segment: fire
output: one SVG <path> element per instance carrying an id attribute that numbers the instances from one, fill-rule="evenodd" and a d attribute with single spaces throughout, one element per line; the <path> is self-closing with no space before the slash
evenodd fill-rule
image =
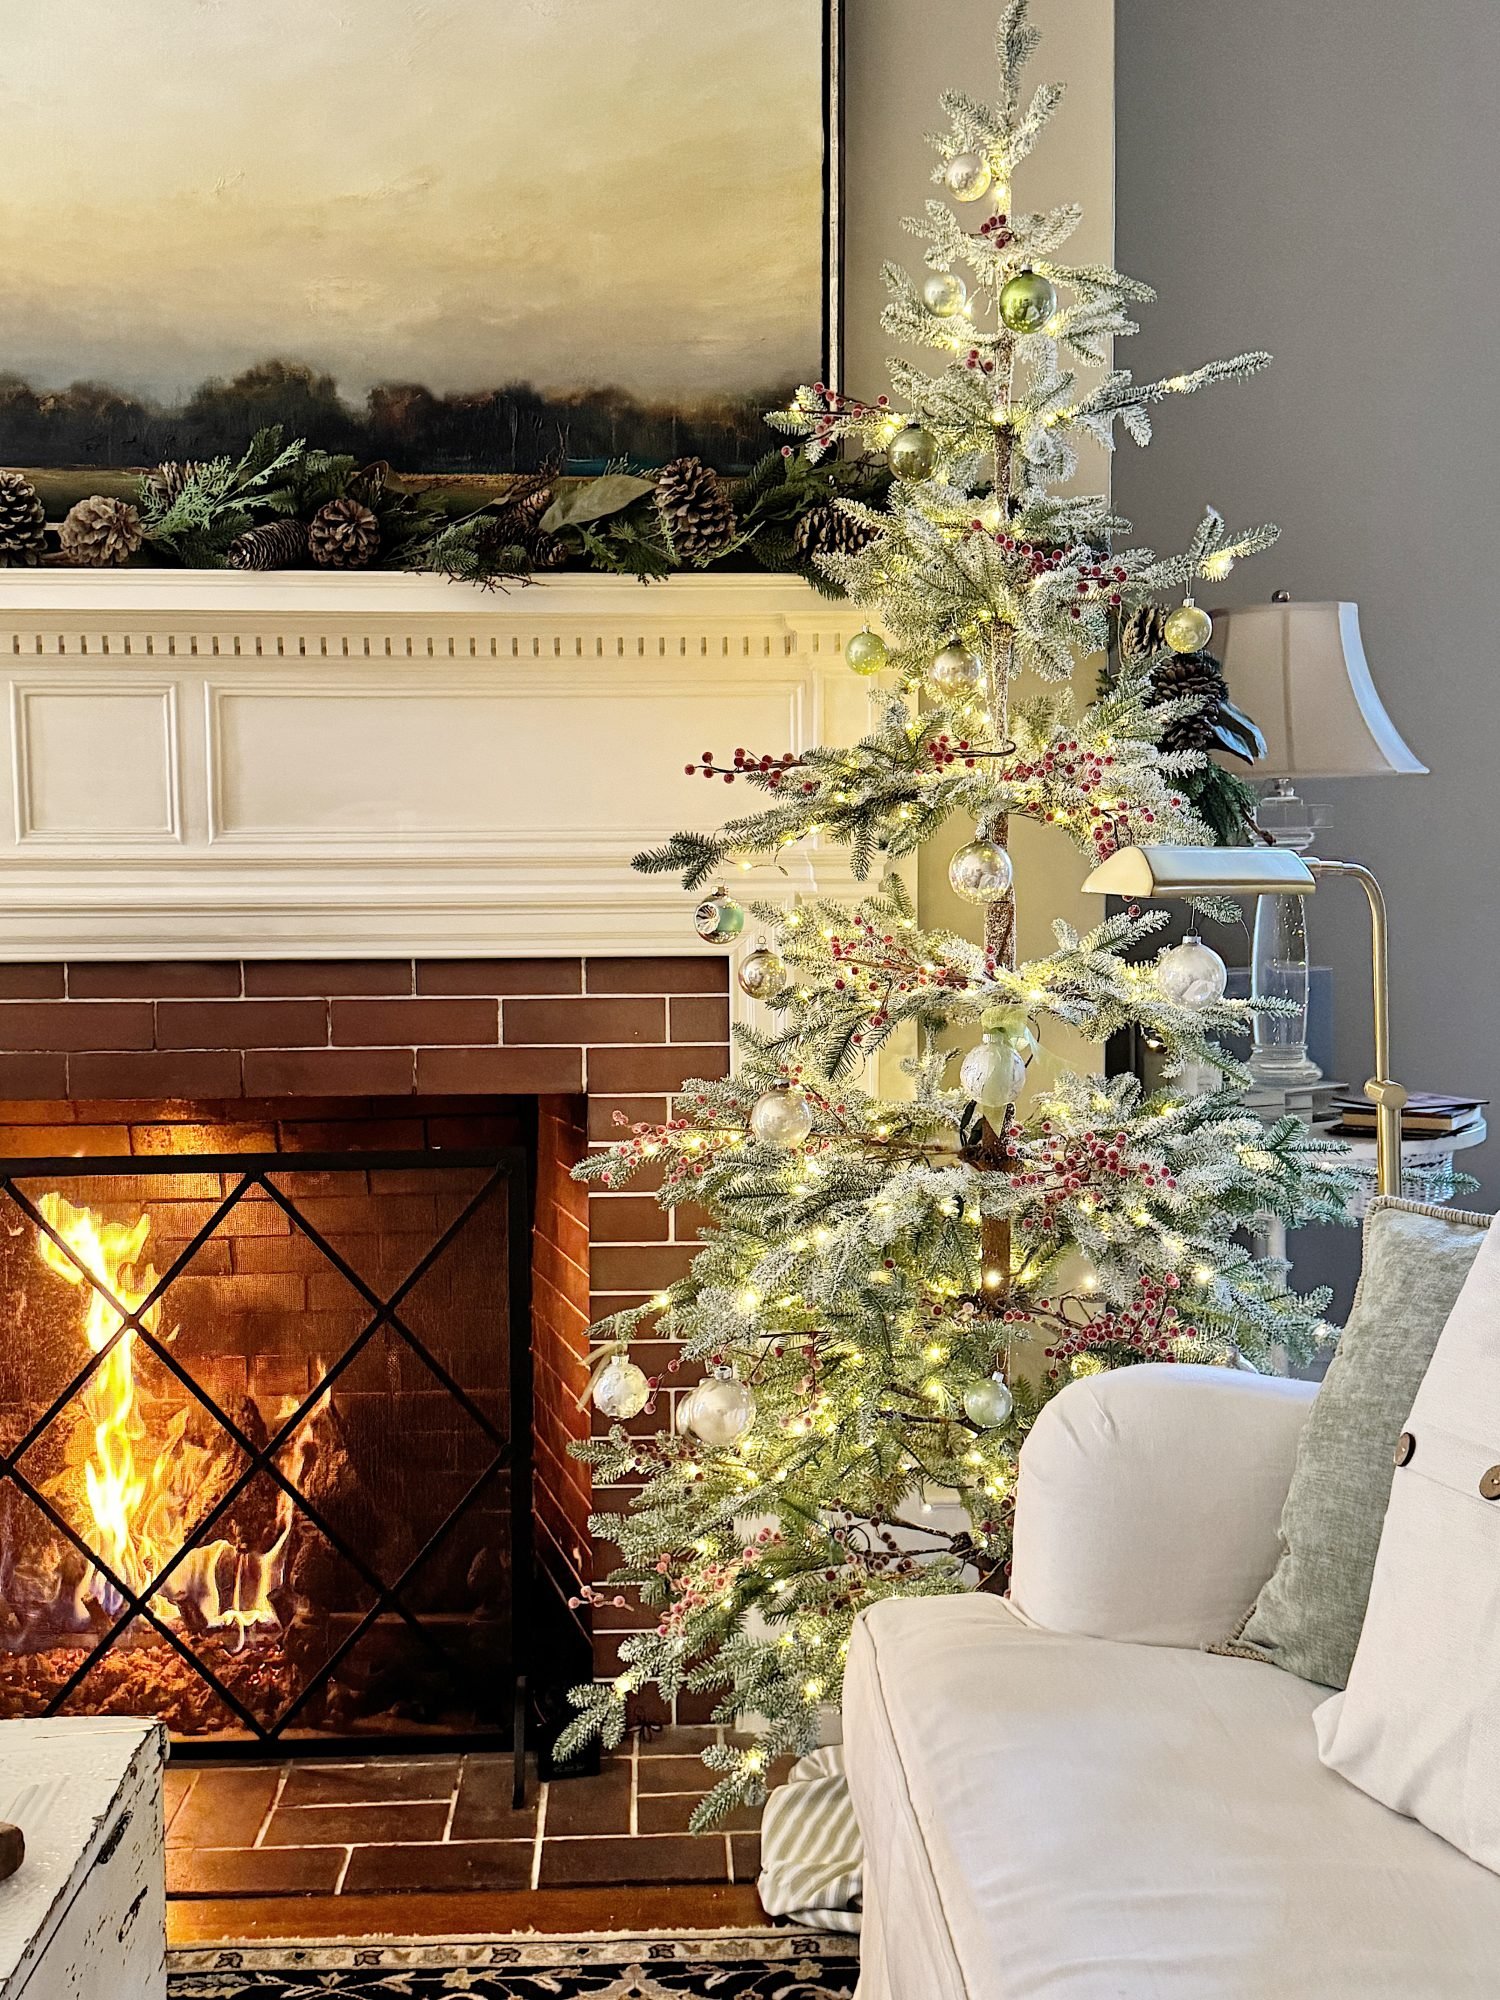
<path id="1" fill-rule="evenodd" d="M 147 1212 L 126 1227 L 49 1192 L 38 1203 L 41 1216 L 74 1256 L 41 1230 L 37 1250 L 48 1269 L 87 1292 L 83 1334 L 90 1353 L 104 1356 L 81 1393 L 82 1418 L 91 1442 L 81 1481 L 93 1532 L 85 1537 L 108 1568 L 135 1595 L 143 1598 L 192 1532 L 192 1508 L 209 1488 L 225 1456 L 186 1438 L 191 1406 L 185 1401 L 154 1425 L 136 1378 L 138 1333 L 109 1301 L 114 1299 L 160 1339 L 160 1301 L 141 1311 L 158 1282 L 154 1265 L 142 1261 L 152 1225 Z M 274 1601 L 281 1588 L 294 1518 L 293 1501 L 279 1490 L 273 1545 L 264 1552 L 242 1550 L 227 1539 L 195 1545 L 157 1593 L 157 1614 L 199 1629 L 233 1630 L 240 1646 L 252 1630 L 280 1624 Z M 99 1571 L 91 1568 L 75 1594 L 75 1624 L 89 1624 L 88 1600 L 117 1616 L 125 1601 Z M 295 1485 L 315 1448 L 314 1427 L 326 1397 L 307 1417 L 293 1437 L 291 1481 Z M 276 1414 L 279 1424 L 296 1405 L 288 1399 Z"/>

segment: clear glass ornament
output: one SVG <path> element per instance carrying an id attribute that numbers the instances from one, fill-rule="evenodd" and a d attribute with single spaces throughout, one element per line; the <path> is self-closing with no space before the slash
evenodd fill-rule
<path id="1" fill-rule="evenodd" d="M 651 1393 L 649 1380 L 643 1371 L 626 1357 L 617 1355 L 611 1359 L 600 1372 L 593 1385 L 592 1398 L 594 1405 L 604 1416 L 616 1420 L 627 1420 L 639 1414 L 645 1408 Z"/>
<path id="2" fill-rule="evenodd" d="M 737 980 L 742 992 L 753 999 L 768 1000 L 781 992 L 786 984 L 786 966 L 779 954 L 763 940 L 743 959 L 737 971 Z"/>
<path id="3" fill-rule="evenodd" d="M 873 675 L 881 670 L 887 663 L 889 656 L 887 644 L 881 635 L 866 627 L 852 636 L 845 648 L 846 661 L 853 671 L 863 676 Z"/>
<path id="4" fill-rule="evenodd" d="M 1011 278 L 1001 290 L 999 306 L 1001 320 L 1009 331 L 1024 334 L 1038 331 L 1050 320 L 1057 307 L 1057 295 L 1050 281 L 1036 272 L 1025 271 Z"/>
<path id="5" fill-rule="evenodd" d="M 725 1372 L 699 1383 L 686 1398 L 679 1415 L 679 1429 L 688 1431 L 710 1446 L 724 1448 L 736 1444 L 754 1424 L 758 1401 L 753 1390 L 731 1373 Z"/>
<path id="6" fill-rule="evenodd" d="M 935 657 L 925 677 L 935 690 L 946 695 L 956 695 L 975 688 L 982 678 L 983 668 L 978 656 L 956 641 L 944 647 Z"/>
<path id="7" fill-rule="evenodd" d="M 997 1031 L 988 1031 L 978 1045 L 967 1052 L 960 1066 L 959 1078 L 961 1086 L 982 1110 L 1003 1108 L 1017 1101 L 1025 1080 L 1025 1063 L 1012 1042 Z"/>
<path id="8" fill-rule="evenodd" d="M 976 839 L 956 852 L 949 864 L 949 881 L 956 893 L 973 903 L 988 903 L 1000 900 L 1009 892 L 1013 877 L 1012 861 L 1004 848 L 988 840 Z"/>
<path id="9" fill-rule="evenodd" d="M 1211 639 L 1213 629 L 1211 616 L 1189 598 L 1165 618 L 1162 634 L 1171 650 L 1182 655 L 1191 655 L 1202 651 Z"/>
<path id="10" fill-rule="evenodd" d="M 956 200 L 966 202 L 981 199 L 991 186 L 992 172 L 984 156 L 978 152 L 968 151 L 954 155 L 948 162 L 944 171 L 945 184 Z"/>
<path id="11" fill-rule="evenodd" d="M 934 272 L 925 279 L 922 286 L 922 297 L 928 309 L 938 317 L 950 317 L 961 311 L 967 302 L 967 290 L 963 280 L 954 274 Z"/>
<path id="12" fill-rule="evenodd" d="M 695 929 L 702 940 L 713 942 L 729 940 L 740 934 L 745 924 L 745 910 L 720 887 L 697 907 L 694 917 Z"/>
<path id="13" fill-rule="evenodd" d="M 1014 1409 L 1014 1397 L 1003 1376 L 998 1372 L 986 1380 L 972 1384 L 963 1394 L 963 1408 L 969 1420 L 984 1429 L 998 1428 L 1008 1421 Z"/>
<path id="14" fill-rule="evenodd" d="M 1195 933 L 1190 933 L 1178 944 L 1162 952 L 1156 963 L 1157 982 L 1166 996 L 1178 1005 L 1196 1010 L 1207 1008 L 1223 997 L 1228 983 L 1227 969 L 1222 958 Z"/>
<path id="15" fill-rule="evenodd" d="M 928 477 L 936 465 L 938 450 L 935 438 L 919 424 L 910 424 L 897 434 L 887 448 L 886 456 L 889 469 L 899 479 L 910 482 L 919 481 Z"/>
<path id="16" fill-rule="evenodd" d="M 813 1112 L 804 1094 L 791 1086 L 778 1086 L 761 1095 L 752 1107 L 749 1118 L 750 1133 L 760 1143 L 781 1150 L 794 1150 L 804 1144 L 813 1129 Z"/>

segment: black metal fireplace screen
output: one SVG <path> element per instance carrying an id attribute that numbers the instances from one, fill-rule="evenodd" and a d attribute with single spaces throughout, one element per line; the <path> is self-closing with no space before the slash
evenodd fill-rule
<path id="1" fill-rule="evenodd" d="M 307 1753 L 505 1741 L 522 1757 L 531 1541 L 527 1171 L 518 1150 L 0 1160 L 0 1714 L 160 1713 L 188 1752 L 261 1755 L 271 1743 Z"/>

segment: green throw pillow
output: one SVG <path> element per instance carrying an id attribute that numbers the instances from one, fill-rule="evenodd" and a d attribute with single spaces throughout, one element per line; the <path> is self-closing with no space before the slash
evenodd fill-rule
<path id="1" fill-rule="evenodd" d="M 1361 1277 L 1350 1316 L 1305 1426 L 1279 1528 L 1283 1554 L 1234 1638 L 1214 1650 L 1267 1661 L 1309 1681 L 1339 1689 L 1345 1687 L 1365 1615 L 1375 1559 L 1394 1474 L 1393 1453 L 1438 1339 L 1490 1223 L 1487 1216 L 1380 1197 L 1371 1203 L 1364 1229 Z"/>

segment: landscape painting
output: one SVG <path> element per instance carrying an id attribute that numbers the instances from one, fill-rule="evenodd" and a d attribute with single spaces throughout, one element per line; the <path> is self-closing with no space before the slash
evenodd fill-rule
<path id="1" fill-rule="evenodd" d="M 49 504 L 77 473 L 76 492 L 98 489 L 96 473 L 237 452 L 262 424 L 409 474 L 464 482 L 553 464 L 583 474 L 625 460 L 648 467 L 693 452 L 725 472 L 743 469 L 768 447 L 760 411 L 830 368 L 831 0 L 357 0 L 74 0 L 65 8 L 1 0 L 0 128 L 7 134 L 0 230 L 0 465 L 48 469 Z"/>

